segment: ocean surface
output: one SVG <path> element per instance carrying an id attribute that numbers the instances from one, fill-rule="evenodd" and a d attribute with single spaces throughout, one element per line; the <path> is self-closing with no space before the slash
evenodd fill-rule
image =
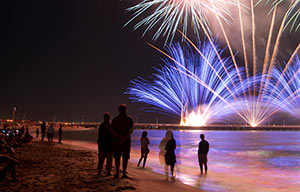
<path id="1" fill-rule="evenodd" d="M 176 153 L 177 158 L 176 169 L 176 178 L 186 184 L 191 185 L 200 189 L 213 192 L 231 191 L 242 192 L 252 191 L 255 192 L 275 192 L 280 191 L 295 192 L 300 191 L 300 132 L 294 131 L 203 131 L 199 130 L 188 131 L 172 131 L 177 144 Z M 163 160 L 159 156 L 159 150 L 158 146 L 166 131 L 162 130 L 147 130 L 150 143 L 150 152 L 146 167 L 150 168 L 154 171 L 164 174 L 164 169 Z M 197 155 L 198 144 L 200 140 L 199 135 L 205 133 L 206 140 L 210 143 L 210 150 L 208 156 L 208 174 L 201 177 L 198 162 Z M 72 132 L 65 132 L 64 136 L 77 140 L 82 140 L 90 142 L 96 141 L 97 137 L 97 129 L 92 130 Z M 135 130 L 132 135 L 132 145 L 131 162 L 137 163 L 140 154 L 140 138 L 143 130 Z"/>

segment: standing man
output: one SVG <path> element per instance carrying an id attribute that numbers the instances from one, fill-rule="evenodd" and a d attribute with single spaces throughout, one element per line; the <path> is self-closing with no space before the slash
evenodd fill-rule
<path id="1" fill-rule="evenodd" d="M 199 142 L 198 153 L 198 159 L 200 168 L 201 176 L 203 173 L 203 165 L 204 163 L 205 170 L 205 174 L 207 174 L 207 155 L 209 151 L 209 144 L 205 139 L 204 133 L 200 135 L 201 141 Z"/>
<path id="2" fill-rule="evenodd" d="M 126 172 L 128 161 L 130 157 L 131 139 L 130 135 L 133 131 L 133 121 L 132 117 L 128 116 L 127 113 L 127 107 L 124 103 L 119 106 L 119 115 L 113 119 L 112 123 L 112 127 L 111 131 L 114 137 L 113 142 L 113 148 L 114 152 L 115 164 L 116 171 L 115 178 L 118 178 L 119 176 L 120 159 L 122 155 L 123 167 L 123 171 L 122 178 L 128 178 Z"/>
<path id="3" fill-rule="evenodd" d="M 39 128 L 37 128 L 36 131 L 36 138 L 38 138 L 39 132 Z"/>
<path id="4" fill-rule="evenodd" d="M 58 130 L 59 135 L 59 139 L 58 143 L 61 143 L 62 139 L 63 129 L 62 130 L 62 126 L 61 124 Z"/>
<path id="5" fill-rule="evenodd" d="M 47 132 L 48 142 L 51 143 L 53 142 L 54 133 L 54 129 L 53 124 L 49 124 L 51 125 L 49 126 Z"/>
<path id="6" fill-rule="evenodd" d="M 45 136 L 46 130 L 46 123 L 44 120 L 41 126 L 41 135 L 42 133 L 41 141 L 43 141 Z"/>

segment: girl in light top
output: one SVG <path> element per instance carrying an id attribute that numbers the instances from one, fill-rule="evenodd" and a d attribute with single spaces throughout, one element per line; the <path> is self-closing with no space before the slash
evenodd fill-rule
<path id="1" fill-rule="evenodd" d="M 140 139 L 141 147 L 141 156 L 140 158 L 137 166 L 139 167 L 140 163 L 141 163 L 142 159 L 144 159 L 143 163 L 143 167 L 144 169 L 145 165 L 147 158 L 148 154 L 150 151 L 148 147 L 148 146 L 150 143 L 148 138 L 147 137 L 147 132 L 145 131 L 143 131 L 142 136 Z"/>
<path id="2" fill-rule="evenodd" d="M 171 130 L 167 130 L 165 134 L 165 136 L 161 141 L 159 147 L 160 150 L 159 155 L 159 160 L 162 165 L 164 165 L 165 175 L 166 175 L 166 179 L 167 181 L 169 177 L 168 168 L 169 164 L 171 168 L 172 180 L 175 180 L 174 167 L 176 162 L 176 158 L 174 150 L 176 149 L 176 142 L 173 137 L 173 134 Z"/>

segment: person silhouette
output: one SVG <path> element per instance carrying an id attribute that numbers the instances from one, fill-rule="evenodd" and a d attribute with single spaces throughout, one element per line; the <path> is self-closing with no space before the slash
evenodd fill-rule
<path id="1" fill-rule="evenodd" d="M 113 119 L 111 132 L 114 136 L 113 141 L 113 147 L 115 163 L 115 167 L 116 171 L 115 178 L 119 177 L 120 157 L 122 156 L 123 173 L 122 178 L 128 178 L 126 170 L 127 168 L 128 161 L 130 157 L 131 140 L 131 136 L 130 136 L 133 131 L 133 118 L 128 115 L 127 114 L 127 107 L 125 104 L 121 104 L 118 109 L 119 111 L 119 115 Z"/>
<path id="2" fill-rule="evenodd" d="M 37 128 L 36 131 L 36 138 L 38 138 L 39 134 L 39 128 Z"/>
<path id="3" fill-rule="evenodd" d="M 168 179 L 168 168 L 165 162 L 165 160 L 166 148 L 165 150 L 168 141 L 171 139 L 171 135 L 172 135 L 170 131 L 168 131 L 170 130 L 166 131 L 165 136 L 161 141 L 159 145 L 160 152 L 159 152 L 158 156 L 160 164 L 162 164 L 164 167 L 165 174 L 167 179 Z"/>
<path id="4" fill-rule="evenodd" d="M 150 143 L 148 138 L 147 137 L 147 133 L 148 135 L 147 131 L 143 131 L 142 136 L 140 139 L 141 147 L 141 156 L 140 158 L 137 166 L 139 167 L 140 164 L 143 159 L 144 159 L 143 163 L 143 167 L 144 169 L 145 165 L 147 158 L 148 154 L 150 151 L 148 147 L 148 146 Z"/>
<path id="5" fill-rule="evenodd" d="M 58 142 L 59 143 L 61 143 L 62 139 L 63 129 L 62 130 L 63 125 L 61 124 L 58 130 L 59 137 Z"/>
<path id="6" fill-rule="evenodd" d="M 176 142 L 173 136 L 173 135 L 172 131 L 168 130 L 166 134 L 166 137 L 170 138 L 165 147 L 165 152 L 166 150 L 165 157 L 165 164 L 167 165 L 166 174 L 166 179 L 168 179 L 169 175 L 168 170 L 168 166 L 170 166 L 172 179 L 174 182 L 175 178 L 174 167 L 175 167 L 176 159 L 175 151 L 176 147 Z"/>
<path id="7" fill-rule="evenodd" d="M 112 140 L 113 136 L 111 132 L 111 125 L 112 127 L 110 120 L 111 116 L 109 112 L 108 114 L 107 111 L 103 116 L 103 122 L 100 124 L 98 132 L 98 138 L 97 142 L 98 146 L 98 175 L 100 175 L 103 167 L 103 164 L 106 157 L 106 174 L 107 176 L 111 175 L 112 161 Z"/>
<path id="8" fill-rule="evenodd" d="M 54 129 L 54 125 L 51 123 L 47 130 L 47 134 L 48 140 L 49 143 L 53 143 L 54 131 L 55 133 Z"/>
<path id="9" fill-rule="evenodd" d="M 41 137 L 41 141 L 43 141 L 46 133 L 46 123 L 47 122 L 43 121 L 41 127 L 41 132 L 42 136 Z"/>
<path id="10" fill-rule="evenodd" d="M 200 135 L 201 141 L 199 142 L 198 153 L 198 160 L 200 168 L 201 176 L 203 173 L 203 164 L 205 168 L 205 174 L 207 174 L 208 167 L 207 166 L 207 155 L 209 151 L 209 144 L 205 139 L 204 133 Z"/>

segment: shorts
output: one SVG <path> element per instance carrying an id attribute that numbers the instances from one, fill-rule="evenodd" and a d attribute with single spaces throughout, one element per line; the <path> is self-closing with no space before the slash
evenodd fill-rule
<path id="1" fill-rule="evenodd" d="M 150 151 L 148 148 L 141 148 L 141 154 L 148 154 Z"/>
<path id="2" fill-rule="evenodd" d="M 202 165 L 202 163 L 206 164 L 207 162 L 207 155 L 205 154 L 198 154 L 199 165 L 201 163 Z"/>

